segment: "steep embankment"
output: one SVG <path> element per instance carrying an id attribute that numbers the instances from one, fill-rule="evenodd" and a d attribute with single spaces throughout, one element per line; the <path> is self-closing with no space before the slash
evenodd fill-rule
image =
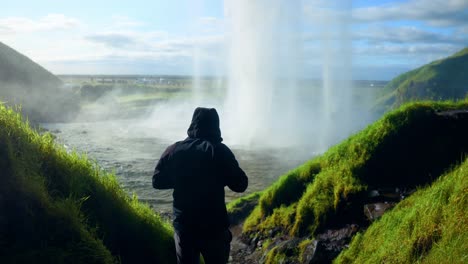
<path id="1" fill-rule="evenodd" d="M 331 261 L 345 246 L 346 242 L 338 246 L 334 241 L 348 239 L 357 231 L 367 227 L 369 223 L 364 214 L 364 208 L 376 208 L 376 200 L 393 196 L 389 207 L 411 192 L 416 186 L 424 186 L 436 179 L 447 170 L 461 162 L 468 151 L 468 122 L 466 113 L 443 112 L 456 109 L 468 109 L 468 100 L 459 103 L 441 102 L 428 102 L 412 103 L 387 114 L 377 122 L 316 158 L 283 176 L 269 188 L 261 193 L 258 204 L 244 222 L 242 239 L 252 247 L 260 248 L 267 253 L 264 257 L 265 262 L 274 263 L 284 258 L 294 262 L 301 262 L 313 259 L 317 261 Z M 389 190 L 395 190 L 387 195 L 375 195 Z M 241 208 L 238 204 L 230 209 Z"/>
<path id="2" fill-rule="evenodd" d="M 84 157 L 74 153 L 70 154 L 54 143 L 51 134 L 39 135 L 23 122 L 18 114 L 0 104 L 0 263 L 113 263 L 119 261 L 123 263 L 175 263 L 171 227 L 161 220 L 149 207 L 138 202 L 135 197 L 131 198 L 120 188 L 114 176 L 103 172 L 94 164 Z"/>
<path id="3" fill-rule="evenodd" d="M 423 66 L 400 75 L 387 84 L 385 88 L 382 96 L 378 101 L 375 108 L 380 111 L 385 111 L 391 108 L 395 108 L 406 102 L 417 100 L 453 100 L 462 99 L 468 96 L 468 47 L 448 57 L 430 63 Z"/>
<path id="4" fill-rule="evenodd" d="M 4 44 L 0 42 L 0 102 L 5 102 L 10 105 L 22 105 L 22 112 L 33 121 L 40 121 L 63 120 L 69 118 L 78 110 L 79 106 L 77 100 L 70 92 L 62 89 L 62 81 L 45 69 L 27 57 Z"/>
<path id="5" fill-rule="evenodd" d="M 466 263 L 468 248 L 468 217 L 466 213 L 468 206 L 468 159 L 462 165 L 437 180 L 432 186 L 418 191 L 407 199 L 401 202 L 390 212 L 374 223 L 362 234 L 357 234 L 353 239 L 349 249 L 345 250 L 337 259 L 336 263 L 462 263 Z"/>

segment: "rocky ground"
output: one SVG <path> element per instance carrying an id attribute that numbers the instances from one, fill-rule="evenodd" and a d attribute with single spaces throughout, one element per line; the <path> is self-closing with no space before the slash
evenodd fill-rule
<path id="1" fill-rule="evenodd" d="M 359 222 L 347 223 L 343 222 L 339 225 L 335 225 L 323 230 L 314 236 L 304 237 L 293 237 L 286 234 L 279 228 L 271 231 L 268 237 L 250 236 L 242 233 L 243 220 L 253 208 L 252 202 L 256 204 L 257 200 L 254 200 L 244 205 L 242 210 L 230 215 L 231 221 L 233 224 L 230 229 L 232 233 L 233 237 L 231 244 L 231 251 L 229 263 L 234 264 L 249 264 L 264 263 L 266 259 L 266 254 L 275 247 L 279 248 L 281 252 L 291 252 L 298 248 L 299 243 L 305 239 L 309 239 L 313 241 L 306 249 L 302 257 L 302 263 L 331 263 L 333 259 L 337 257 L 343 249 L 347 248 L 353 236 L 359 231 L 363 231 L 374 221 L 382 216 L 386 211 L 391 209 L 400 201 L 404 199 L 413 193 L 415 189 L 393 188 L 382 188 L 378 189 L 373 189 L 365 194 L 365 198 L 359 201 L 357 207 L 352 207 L 353 210 L 362 210 L 356 213 L 362 215 L 363 221 Z M 159 212 L 162 218 L 172 221 L 172 212 Z M 296 259 L 289 259 L 283 263 L 301 263 Z M 268 245 L 263 244 L 267 239 L 271 241 Z"/>
<path id="2" fill-rule="evenodd" d="M 242 222 L 238 223 L 230 228 L 233 235 L 233 239 L 231 243 L 231 254 L 229 263 L 249 264 L 260 263 L 264 263 L 266 258 L 266 254 L 275 247 L 279 248 L 281 252 L 292 252 L 298 247 L 299 243 L 305 239 L 310 239 L 313 241 L 307 248 L 301 257 L 304 263 L 331 263 L 334 258 L 336 258 L 343 249 L 347 248 L 352 238 L 357 232 L 365 230 L 371 222 L 379 218 L 388 210 L 392 208 L 400 201 L 414 192 L 414 189 L 389 188 L 387 189 L 377 189 L 369 191 L 359 207 L 362 215 L 365 220 L 359 223 L 347 223 L 326 229 L 312 237 L 293 237 L 284 234 L 279 230 L 272 230 L 270 237 L 264 237 L 248 236 L 242 233 Z M 296 259 L 290 259 L 283 263 L 299 263 L 300 261 Z M 268 243 L 267 248 L 264 248 L 264 241 L 269 238 L 272 242 Z"/>

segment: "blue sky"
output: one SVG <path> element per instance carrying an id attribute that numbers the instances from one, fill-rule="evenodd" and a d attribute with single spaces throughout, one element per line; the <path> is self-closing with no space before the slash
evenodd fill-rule
<path id="1" fill-rule="evenodd" d="M 200 59 L 204 74 L 223 74 L 226 57 L 226 40 L 230 37 L 225 1 L 217 0 L 93 1 L 86 0 L 76 1 L 51 0 L 33 1 L 4 1 L 0 10 L 0 41 L 28 56 L 54 73 L 61 74 L 192 74 L 194 70 L 194 58 Z M 390 79 L 405 71 L 451 54 L 468 45 L 468 0 L 439 0 L 373 1 L 357 0 L 348 2 L 348 7 L 344 8 L 346 0 L 270 0 L 277 3 L 293 3 L 300 7 L 299 13 L 302 23 L 296 30 L 301 36 L 303 75 L 307 77 L 320 78 L 322 61 L 316 58 L 323 50 L 319 35 L 323 27 L 324 13 L 328 14 L 328 21 L 339 20 L 344 11 L 349 16 L 345 22 L 348 29 L 354 79 Z"/>

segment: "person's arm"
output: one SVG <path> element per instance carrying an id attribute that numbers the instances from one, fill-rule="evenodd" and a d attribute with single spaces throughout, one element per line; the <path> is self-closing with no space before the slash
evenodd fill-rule
<path id="1" fill-rule="evenodd" d="M 175 143 L 174 145 L 169 146 L 162 155 L 157 164 L 155 168 L 154 173 L 152 178 L 152 182 L 153 188 L 158 189 L 169 189 L 174 188 L 174 182 L 173 173 L 170 172 L 168 168 L 168 161 L 172 152 L 175 147 Z"/>
<path id="2" fill-rule="evenodd" d="M 232 191 L 237 192 L 244 192 L 248 185 L 248 179 L 244 171 L 240 168 L 238 163 L 234 155 L 230 149 L 223 144 L 221 145 L 222 151 L 222 172 L 225 178 L 225 185 L 229 187 Z"/>

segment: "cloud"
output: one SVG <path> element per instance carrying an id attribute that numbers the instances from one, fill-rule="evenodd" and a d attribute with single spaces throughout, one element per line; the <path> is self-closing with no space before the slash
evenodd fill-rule
<path id="1" fill-rule="evenodd" d="M 436 44 L 438 45 L 430 44 L 421 44 L 415 45 L 411 44 L 405 45 L 383 44 L 382 45 L 364 46 L 360 46 L 355 48 L 355 53 L 368 56 L 369 55 L 381 55 L 388 56 L 390 53 L 392 56 L 405 55 L 409 55 L 440 54 L 444 55 L 454 53 L 462 47 L 457 45 L 447 44 Z"/>
<path id="2" fill-rule="evenodd" d="M 128 31 L 126 32 L 107 32 L 97 33 L 85 36 L 85 40 L 93 44 L 103 45 L 111 49 L 113 54 L 119 53 L 123 56 L 139 58 L 172 57 L 179 56 L 188 57 L 192 56 L 195 50 L 209 50 L 213 53 L 220 48 L 224 39 L 224 35 L 216 35 L 189 37 L 183 37 L 171 36 L 166 32 L 158 31 L 150 32 Z"/>
<path id="3" fill-rule="evenodd" d="M 0 34 L 11 34 L 22 33 L 41 32 L 45 31 L 68 30 L 74 28 L 80 27 L 80 21 L 74 18 L 68 17 L 62 14 L 49 14 L 39 19 L 33 19 L 22 17 L 8 17 L 0 19 Z"/>
<path id="4" fill-rule="evenodd" d="M 427 44 L 457 44 L 462 45 L 468 43 L 468 35 L 456 35 L 448 33 L 430 31 L 425 29 L 412 26 L 402 26 L 398 27 L 384 26 L 372 26 L 355 32 L 354 31 L 353 38 L 355 40 L 363 40 L 373 44 L 385 42 L 405 44 L 407 43 L 414 44 L 418 43 Z"/>
<path id="5" fill-rule="evenodd" d="M 113 15 L 111 16 L 112 22 L 112 26 L 116 28 L 130 28 L 139 27 L 144 25 L 146 24 L 142 22 L 134 19 L 127 16 L 121 15 Z"/>
<path id="6" fill-rule="evenodd" d="M 464 25 L 468 19 L 468 1 L 464 0 L 411 0 L 411 1 L 400 3 L 394 3 L 378 6 L 357 8 L 353 10 L 353 18 L 359 22 L 373 22 L 396 21 L 407 20 L 412 21 L 422 21 L 432 26 L 451 26 Z"/>
<path id="7" fill-rule="evenodd" d="M 214 17 L 200 17 L 198 21 L 199 27 L 201 32 L 204 33 L 219 33 L 223 31 L 225 27 L 224 20 Z"/>
<path id="8" fill-rule="evenodd" d="M 85 37 L 86 40 L 96 43 L 103 44 L 110 47 L 117 48 L 126 48 L 137 45 L 137 42 L 134 37 L 128 34 L 118 33 L 101 33 L 99 34 L 94 34 L 86 36 Z"/>

